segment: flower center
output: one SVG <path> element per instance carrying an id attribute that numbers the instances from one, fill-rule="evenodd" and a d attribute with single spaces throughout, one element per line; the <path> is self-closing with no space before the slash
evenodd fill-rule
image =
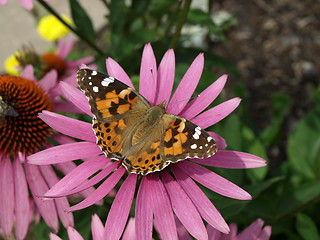
<path id="1" fill-rule="evenodd" d="M 44 68 L 44 72 L 46 73 L 53 69 L 57 70 L 59 76 L 62 76 L 64 73 L 66 69 L 66 65 L 64 60 L 58 56 L 51 53 L 45 53 L 45 54 L 41 56 L 41 61 L 43 62 Z"/>
<path id="2" fill-rule="evenodd" d="M 44 110 L 52 110 L 52 104 L 48 96 L 43 89 L 34 82 L 21 77 L 7 76 L 0 76 L 0 151 L 7 155 L 16 154 L 20 151 L 21 152 L 31 153 L 39 149 L 51 132 L 51 128 L 38 117 L 38 113 Z"/>

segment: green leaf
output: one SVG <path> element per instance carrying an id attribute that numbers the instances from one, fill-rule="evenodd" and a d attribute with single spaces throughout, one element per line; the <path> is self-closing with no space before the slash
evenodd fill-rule
<path id="1" fill-rule="evenodd" d="M 81 6 L 77 0 L 69 0 L 70 7 L 73 20 L 74 23 L 79 31 L 80 34 L 85 38 L 93 42 L 95 41 L 96 37 L 96 36 L 92 22 L 90 18 L 83 7 Z"/>
<path id="2" fill-rule="evenodd" d="M 293 168 L 299 173 L 304 174 L 302 175 L 308 179 L 314 179 L 320 176 L 320 137 L 320 108 L 315 108 L 308 113 L 297 125 L 293 132 L 289 136 L 287 149 L 290 163 Z"/>
<path id="3" fill-rule="evenodd" d="M 320 240 L 319 232 L 318 232 L 316 223 L 307 215 L 303 214 L 299 214 L 296 219 L 296 226 L 297 230 L 303 239 L 308 240 Z"/>
<path id="4" fill-rule="evenodd" d="M 287 215 L 292 214 L 297 211 L 304 208 L 320 198 L 320 181 L 316 181 L 302 185 L 295 189 L 291 191 L 284 194 L 282 198 L 279 203 L 277 212 L 278 218 L 281 218 Z"/>

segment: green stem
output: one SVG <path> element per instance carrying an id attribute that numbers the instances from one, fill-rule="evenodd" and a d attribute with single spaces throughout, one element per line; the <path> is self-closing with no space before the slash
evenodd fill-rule
<path id="1" fill-rule="evenodd" d="M 192 0 L 184 0 L 184 5 L 182 10 L 180 14 L 179 20 L 176 27 L 176 30 L 170 44 L 169 48 L 175 49 L 173 48 L 175 48 L 177 44 L 181 34 L 181 30 L 186 20 L 188 12 L 189 12 L 190 7 Z"/>
<path id="2" fill-rule="evenodd" d="M 44 1 L 42 0 L 38 0 L 38 1 L 46 10 L 52 14 L 63 24 L 71 31 L 79 37 L 79 39 L 80 39 L 85 42 L 100 55 L 104 55 L 104 53 L 93 43 L 82 35 L 77 29 L 73 27 L 64 20 L 51 6 Z"/>

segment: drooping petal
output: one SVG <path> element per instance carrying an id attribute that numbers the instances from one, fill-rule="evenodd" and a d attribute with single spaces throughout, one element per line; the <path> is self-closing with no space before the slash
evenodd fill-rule
<path id="1" fill-rule="evenodd" d="M 66 197 L 60 197 L 62 198 L 58 198 L 54 199 L 58 215 L 64 227 L 72 226 L 74 225 L 74 221 L 72 213 L 68 213 L 64 210 L 68 208 L 69 208 L 69 203 Z M 59 180 L 54 171 L 50 165 L 45 165 L 47 166 L 39 166 L 41 172 L 48 185 L 50 188 L 56 184 Z"/>
<path id="2" fill-rule="evenodd" d="M 258 236 L 257 240 L 269 240 L 271 235 L 272 229 L 272 227 L 270 226 L 265 226 L 262 230 Z"/>
<path id="3" fill-rule="evenodd" d="M 63 38 L 59 39 L 58 44 L 57 50 L 56 54 L 61 58 L 64 59 L 69 53 L 73 46 L 74 41 L 72 37 L 66 37 L 68 38 Z"/>
<path id="4" fill-rule="evenodd" d="M 209 238 L 208 240 L 220 240 L 221 238 L 221 234 L 222 236 L 221 232 L 216 229 L 209 224 L 207 226 L 207 230 Z"/>
<path id="5" fill-rule="evenodd" d="M 43 196 L 45 192 L 49 190 L 48 186 L 43 178 L 41 174 L 38 166 L 33 165 L 26 163 L 25 164 L 26 172 L 26 176 L 28 181 L 31 192 L 32 192 L 33 198 L 42 217 L 49 227 L 53 229 L 56 233 L 57 232 L 59 227 L 58 224 L 58 220 L 57 211 L 55 207 L 54 201 L 43 201 L 43 199 L 39 198 L 39 196 Z"/>
<path id="6" fill-rule="evenodd" d="M 214 139 L 216 142 L 218 149 L 225 149 L 227 146 L 227 144 L 224 138 L 221 137 L 221 136 L 214 132 L 208 132 Z"/>
<path id="7" fill-rule="evenodd" d="M 232 198 L 243 200 L 251 200 L 251 195 L 236 185 L 206 168 L 194 163 L 186 161 L 181 162 L 176 164 L 176 165 L 192 178 L 204 186 L 222 195 Z"/>
<path id="8" fill-rule="evenodd" d="M 104 227 L 100 219 L 97 214 L 94 214 L 92 217 L 91 227 L 92 231 L 92 236 L 93 240 L 104 240 L 103 235 L 104 231 Z"/>
<path id="9" fill-rule="evenodd" d="M 5 236 L 10 236 L 13 224 L 14 218 L 14 206 L 15 208 L 14 202 L 15 204 L 14 197 L 14 183 L 13 170 L 12 166 L 11 161 L 8 157 L 4 156 L 0 161 L 0 192 L 1 190 L 0 197 L 0 227 L 2 231 Z"/>
<path id="10" fill-rule="evenodd" d="M 140 79 L 139 90 L 140 94 L 146 98 L 150 103 L 152 105 L 154 105 L 157 86 L 157 68 L 155 56 L 150 43 L 149 43 L 145 45 L 142 56 L 140 71 Z"/>
<path id="11" fill-rule="evenodd" d="M 247 153 L 235 151 L 225 150 L 219 150 L 216 154 L 208 158 L 202 159 L 193 159 L 192 161 L 199 163 L 204 165 L 217 167 L 222 168 L 238 169 L 263 167 L 266 166 L 266 161 L 263 159 L 257 156 Z"/>
<path id="12" fill-rule="evenodd" d="M 89 115 L 89 116 L 93 116 L 90 109 L 90 106 L 86 97 L 81 91 L 68 84 L 61 81 L 59 84 L 63 93 L 65 97 L 77 107 L 85 113 Z"/>
<path id="13" fill-rule="evenodd" d="M 161 174 L 162 180 L 170 198 L 171 204 L 174 211 L 176 215 L 191 235 L 198 239 L 209 239 L 204 225 L 197 209 L 183 189 L 181 187 L 171 176 L 167 171 L 162 171 Z"/>
<path id="14" fill-rule="evenodd" d="M 34 75 L 34 69 L 32 65 L 27 65 L 23 70 L 21 74 L 22 77 L 27 79 L 35 81 L 33 80 L 35 80 Z"/>
<path id="15" fill-rule="evenodd" d="M 69 211 L 74 211 L 85 208 L 89 206 L 94 204 L 105 196 L 111 191 L 121 178 L 125 172 L 126 171 L 124 167 L 122 167 L 117 170 L 110 176 L 96 189 L 94 193 L 85 199 L 81 202 L 75 205 L 68 209 L 66 210 Z"/>
<path id="16" fill-rule="evenodd" d="M 55 234 L 51 233 L 49 234 L 50 240 L 63 240 Z"/>
<path id="17" fill-rule="evenodd" d="M 21 159 L 17 158 L 14 161 L 13 170 L 14 174 L 15 194 L 15 219 L 16 217 L 15 226 L 16 224 L 15 229 L 17 239 L 24 239 L 28 231 L 29 221 L 30 216 L 29 215 L 30 206 L 29 199 L 29 195 L 27 183 L 24 171 L 20 160 L 26 160 L 24 159 L 19 158 Z"/>
<path id="18" fill-rule="evenodd" d="M 175 57 L 173 49 L 169 49 L 165 54 L 162 59 L 159 66 L 158 73 L 158 83 L 157 88 L 155 105 L 162 103 L 164 100 L 167 104 L 168 103 L 170 98 L 173 86 L 175 73 Z"/>
<path id="19" fill-rule="evenodd" d="M 152 226 L 153 214 L 150 196 L 150 194 L 152 194 L 151 190 L 150 181 L 147 177 L 143 177 L 139 187 L 138 193 L 136 199 L 135 218 L 136 222 L 135 223 L 136 235 L 137 239 L 146 240 L 151 240 L 152 238 Z"/>
<path id="20" fill-rule="evenodd" d="M 42 111 L 42 113 L 39 113 L 39 117 L 51 127 L 56 130 L 68 136 L 80 139 L 85 141 L 94 142 L 96 141 L 96 138 L 92 130 L 92 125 L 89 123 L 65 116 L 53 112 L 47 111 Z"/>
<path id="21" fill-rule="evenodd" d="M 252 223 L 240 233 L 237 236 L 237 240 L 246 240 L 250 239 L 254 240 L 257 239 L 260 232 L 263 226 L 264 222 L 262 219 L 258 219 Z"/>
<path id="22" fill-rule="evenodd" d="M 182 116 L 187 119 L 190 119 L 194 117 L 200 113 L 205 109 L 213 102 L 223 89 L 227 79 L 227 75 L 223 75 L 202 92 L 196 98 L 186 105 L 186 107 L 182 110 L 181 115 Z"/>
<path id="23" fill-rule="evenodd" d="M 203 192 L 183 171 L 176 167 L 172 167 L 177 180 L 180 185 L 188 195 L 198 210 L 203 219 L 211 225 L 220 231 L 225 233 L 229 233 L 229 228 L 227 224 L 224 219 L 208 198 Z"/>
<path id="24" fill-rule="evenodd" d="M 75 160 L 77 159 L 81 159 L 101 154 L 101 150 L 95 143 L 89 142 L 76 142 L 52 147 L 36 153 L 28 157 L 29 163 L 39 165 L 53 164 L 58 163 Z"/>
<path id="25" fill-rule="evenodd" d="M 116 61 L 109 57 L 106 60 L 106 66 L 108 74 L 108 75 L 113 77 L 117 79 L 130 87 L 134 89 L 134 87 L 129 77 L 123 69 Z"/>
<path id="26" fill-rule="evenodd" d="M 123 240 L 136 240 L 135 224 L 135 220 L 134 218 L 130 218 L 124 233 L 122 239 Z"/>
<path id="27" fill-rule="evenodd" d="M 107 176 L 117 167 L 119 166 L 118 162 L 115 162 L 113 163 L 91 178 L 87 181 L 78 186 L 69 192 L 69 194 L 72 194 L 80 192 L 82 193 L 82 191 L 86 190 L 90 187 L 93 186 L 104 179 Z M 112 190 L 108 193 L 108 194 L 112 193 Z M 88 197 L 87 195 L 86 197 Z"/>
<path id="28" fill-rule="evenodd" d="M 163 184 L 159 178 L 158 174 L 151 174 L 147 176 L 150 180 L 152 189 L 152 193 L 150 196 L 152 200 L 153 206 L 154 218 L 156 230 L 157 230 L 161 239 L 178 239 L 176 226 L 169 197 Z"/>
<path id="29" fill-rule="evenodd" d="M 190 120 L 194 123 L 204 129 L 208 127 L 213 125 L 226 117 L 233 111 L 237 108 L 240 103 L 241 99 L 239 98 L 233 98 L 214 107 L 204 112 L 192 119 Z"/>
<path id="30" fill-rule="evenodd" d="M 167 110 L 168 113 L 177 114 L 177 115 L 181 112 L 188 102 L 188 101 L 192 95 L 200 79 L 203 70 L 204 62 L 204 57 L 203 52 L 196 57 L 196 58 L 191 65 L 185 74 L 175 92 L 168 105 Z"/>
<path id="31" fill-rule="evenodd" d="M 192 239 L 188 233 L 185 228 L 177 217 L 175 217 L 176 227 L 177 225 L 177 231 L 178 237 L 179 239 L 188 240 L 192 240 Z"/>
<path id="32" fill-rule="evenodd" d="M 78 231 L 71 227 L 68 227 L 67 230 L 68 235 L 69 239 L 70 240 L 84 240 L 83 238 L 79 233 Z"/>
<path id="33" fill-rule="evenodd" d="M 42 88 L 43 89 L 48 92 L 50 90 L 57 84 L 57 79 L 58 75 L 56 70 L 54 69 L 53 69 L 47 73 L 38 83 Z"/>
<path id="34" fill-rule="evenodd" d="M 81 164 L 74 169 L 70 172 L 57 183 L 47 192 L 45 194 L 46 197 L 55 197 L 64 195 L 69 194 L 70 191 L 85 181 L 85 180 L 103 167 L 104 167 L 107 162 L 105 157 L 104 156 L 100 156 L 96 158 L 85 162 Z"/>
<path id="35" fill-rule="evenodd" d="M 124 231 L 125 227 L 129 214 L 136 186 L 137 176 L 136 174 L 130 174 L 122 184 L 114 200 L 110 210 L 107 218 L 106 223 L 104 234 L 104 239 L 108 240 L 119 239 Z"/>

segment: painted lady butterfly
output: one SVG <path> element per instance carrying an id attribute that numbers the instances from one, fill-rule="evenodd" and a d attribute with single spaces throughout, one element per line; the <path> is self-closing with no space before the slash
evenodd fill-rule
<path id="1" fill-rule="evenodd" d="M 93 116 L 93 129 L 97 138 L 97 143 L 108 158 L 122 161 L 128 172 L 146 175 L 146 174 L 161 170 L 170 164 L 189 158 L 201 158 L 208 157 L 216 153 L 217 149 L 216 142 L 209 134 L 193 123 L 181 117 L 171 114 L 165 113 L 165 103 L 153 106 L 141 95 L 136 91 L 125 84 L 111 77 L 89 69 L 79 69 L 77 78 L 79 86 L 88 98 Z"/>

